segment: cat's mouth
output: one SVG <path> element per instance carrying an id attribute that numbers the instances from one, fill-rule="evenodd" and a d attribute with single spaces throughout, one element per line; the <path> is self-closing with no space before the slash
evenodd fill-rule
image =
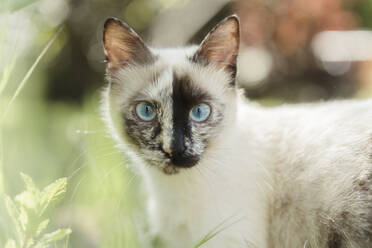
<path id="1" fill-rule="evenodd" d="M 167 156 L 160 164 L 153 161 L 150 163 L 161 169 L 165 174 L 169 175 L 176 174 L 183 170 L 196 166 L 200 159 L 200 158 L 201 157 L 197 156 L 171 157 Z"/>
<path id="2" fill-rule="evenodd" d="M 185 152 L 180 154 L 168 154 L 160 149 L 155 152 L 152 150 L 142 150 L 142 154 L 149 165 L 156 167 L 163 171 L 164 173 L 169 175 L 178 173 L 182 170 L 188 169 L 194 167 L 199 163 L 201 156 L 197 154 L 190 154 L 189 152 Z"/>
<path id="3" fill-rule="evenodd" d="M 181 170 L 191 168 L 195 166 L 200 161 L 199 156 L 187 156 L 189 157 L 185 157 L 181 158 L 177 157 L 169 158 L 165 164 L 165 165 L 163 168 L 163 172 L 168 175 L 175 174 L 179 173 Z"/>
<path id="4" fill-rule="evenodd" d="M 196 165 L 199 161 L 199 156 L 173 156 L 175 157 L 171 157 L 170 160 L 173 166 L 180 168 L 190 168 Z"/>
<path id="5" fill-rule="evenodd" d="M 181 168 L 175 166 L 171 164 L 169 164 L 165 166 L 162 170 L 165 174 L 170 175 L 176 174 L 180 172 Z"/>

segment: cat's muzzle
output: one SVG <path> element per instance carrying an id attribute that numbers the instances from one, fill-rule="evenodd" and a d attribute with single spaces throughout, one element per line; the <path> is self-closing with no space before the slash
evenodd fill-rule
<path id="1" fill-rule="evenodd" d="M 165 152 L 162 148 L 162 150 L 166 157 L 170 160 L 169 165 L 179 168 L 190 168 L 194 166 L 199 162 L 200 158 L 199 156 L 188 153 L 185 149 L 181 150 L 174 150 L 171 152 Z"/>

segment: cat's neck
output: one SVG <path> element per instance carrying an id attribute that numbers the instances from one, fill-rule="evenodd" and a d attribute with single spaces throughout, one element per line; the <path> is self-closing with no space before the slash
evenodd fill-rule
<path id="1" fill-rule="evenodd" d="M 195 242 L 199 240 L 206 234 L 206 230 L 212 230 L 227 219 L 229 223 L 236 223 L 224 231 L 224 235 L 232 235 L 237 232 L 242 232 L 258 247 L 265 247 L 267 221 L 267 201 L 269 180 L 267 170 L 262 165 L 269 164 L 262 160 L 265 155 L 260 143 L 264 134 L 257 132 L 253 126 L 258 126 L 259 118 L 257 109 L 249 104 L 238 102 L 237 119 L 229 125 L 224 127 L 214 143 L 209 146 L 200 163 L 189 169 L 183 169 L 177 174 L 167 175 L 157 167 L 134 163 L 142 178 L 148 198 L 148 208 L 150 221 L 154 234 L 160 234 L 175 238 L 177 242 L 183 242 L 189 245 L 181 247 L 191 247 L 190 241 Z M 181 237 L 185 237 L 184 241 L 177 240 Z M 178 237 L 177 233 L 183 234 Z M 218 235 L 222 239 L 223 235 Z"/>
<path id="2" fill-rule="evenodd" d="M 150 216 L 156 216 L 157 220 L 151 222 L 157 223 L 159 232 L 166 232 L 177 227 L 177 223 L 182 225 L 181 232 L 190 233 L 190 235 L 200 235 L 207 230 L 211 230 L 225 220 L 231 218 L 231 223 L 241 218 L 242 222 L 231 227 L 227 232 L 239 231 L 243 230 L 258 247 L 264 247 L 264 236 L 266 226 L 267 200 L 263 198 L 269 195 L 265 192 L 267 188 L 267 173 L 258 160 L 257 150 L 253 146 L 254 141 L 248 132 L 242 132 L 243 127 L 238 123 L 234 126 L 230 126 L 227 131 L 221 133 L 219 142 L 206 154 L 199 164 L 189 169 L 185 169 L 174 175 L 167 175 L 157 168 L 143 167 L 142 173 L 150 203 L 149 206 Z M 189 236 L 189 240 L 199 240 L 199 236 Z M 242 198 L 242 195 L 248 195 L 249 197 Z M 260 223 L 255 226 L 250 223 Z"/>

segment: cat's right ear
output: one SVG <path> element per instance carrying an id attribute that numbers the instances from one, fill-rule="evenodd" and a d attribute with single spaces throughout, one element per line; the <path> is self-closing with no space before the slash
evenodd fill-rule
<path id="1" fill-rule="evenodd" d="M 214 64 L 217 68 L 221 68 L 230 73 L 231 77 L 231 84 L 234 85 L 237 71 L 237 58 L 239 49 L 240 37 L 240 28 L 239 19 L 235 14 L 226 18 L 222 21 L 214 28 L 207 35 L 192 58 L 192 61 L 206 65 L 207 64 Z"/>
<path id="2" fill-rule="evenodd" d="M 116 18 L 109 18 L 105 21 L 103 35 L 104 50 L 106 57 L 107 64 L 107 68 L 109 72 L 113 72 L 118 69 L 123 68 L 129 64 L 141 64 L 148 63 L 153 61 L 153 56 L 151 52 L 148 48 L 144 43 L 137 33 L 130 28 L 127 24 Z"/>

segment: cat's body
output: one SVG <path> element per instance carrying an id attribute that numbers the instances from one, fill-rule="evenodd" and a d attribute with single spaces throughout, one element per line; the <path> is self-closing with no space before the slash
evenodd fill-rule
<path id="1" fill-rule="evenodd" d="M 145 47 L 128 27 L 113 19 L 106 24 L 105 49 L 108 59 L 108 86 L 104 94 L 103 112 L 106 123 L 121 149 L 125 150 L 132 160 L 132 167 L 142 176 L 148 195 L 148 210 L 152 234 L 158 237 L 163 247 L 191 248 L 209 232 L 218 231 L 216 235 L 201 247 L 226 248 L 232 247 L 285 248 L 309 247 L 330 248 L 372 247 L 372 101 L 344 101 L 312 105 L 286 106 L 275 108 L 264 108 L 245 101 L 229 77 L 235 77 L 235 56 L 228 56 L 237 51 L 224 50 L 224 45 L 218 32 L 234 34 L 236 19 L 230 17 L 209 35 L 199 48 L 164 50 L 151 50 Z M 205 109 L 201 103 L 209 106 L 209 116 L 202 121 L 198 119 Z M 137 54 L 142 57 L 131 65 L 126 64 Z M 200 63 L 201 58 L 207 61 L 217 58 L 216 63 Z M 229 40 L 229 48 L 234 47 L 236 37 Z M 129 41 L 131 50 L 125 50 L 124 43 Z M 198 116 L 191 116 L 196 105 Z M 121 51 L 115 51 L 114 47 L 120 47 Z M 142 106 L 145 112 L 137 112 Z M 224 59 L 227 63 L 219 64 Z M 120 56 L 126 59 L 117 60 Z"/>
<path id="2" fill-rule="evenodd" d="M 267 148 L 266 152 L 272 159 L 267 166 L 272 177 L 271 186 L 273 190 L 271 195 L 270 208 L 270 222 L 269 231 L 271 247 L 371 247 L 372 241 L 372 134 L 371 126 L 372 114 L 371 108 L 372 101 L 356 102 L 345 101 L 298 107 L 287 107 L 279 108 L 261 121 L 267 122 L 274 121 L 266 134 L 270 145 L 260 145 Z"/>

